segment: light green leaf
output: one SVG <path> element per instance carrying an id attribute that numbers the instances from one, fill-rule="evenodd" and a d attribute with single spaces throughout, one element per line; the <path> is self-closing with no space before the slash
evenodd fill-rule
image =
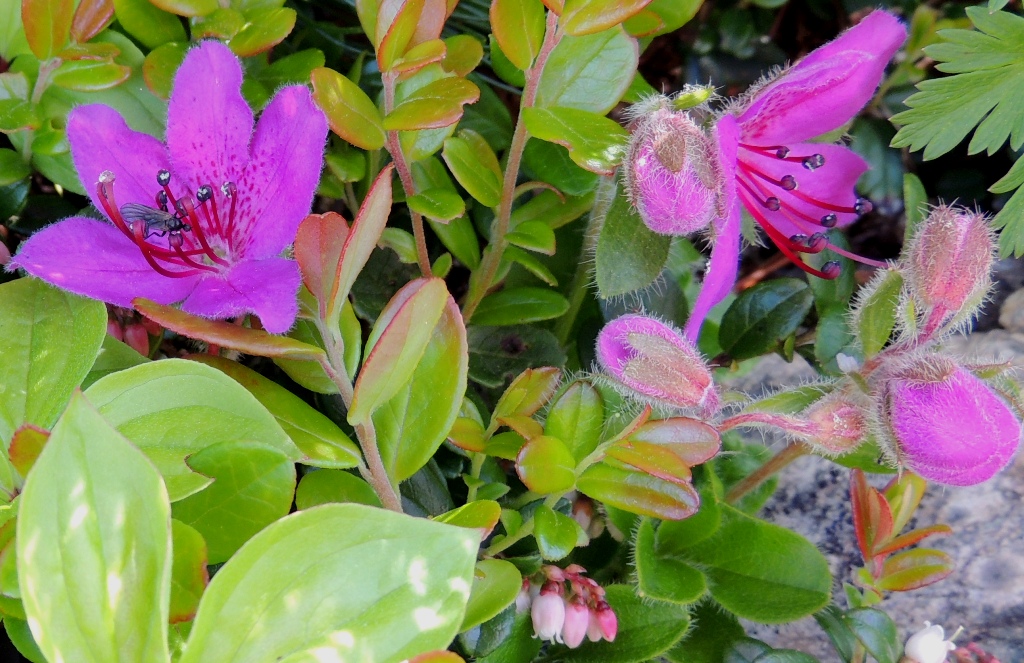
<path id="1" fill-rule="evenodd" d="M 380 149 L 384 145 L 385 135 L 380 114 L 371 100 L 357 85 L 341 74 L 329 68 L 317 68 L 312 73 L 312 82 L 314 90 L 314 98 L 327 117 L 332 130 L 351 144 L 366 150 Z"/>
<path id="2" fill-rule="evenodd" d="M 568 310 L 569 304 L 565 297 L 555 291 L 536 287 L 519 287 L 506 289 L 487 296 L 482 301 L 472 319 L 475 324 L 486 326 L 504 326 L 550 319 L 559 317 Z"/>
<path id="3" fill-rule="evenodd" d="M 206 542 L 198 531 L 182 522 L 171 519 L 173 561 L 171 579 L 171 586 L 169 619 L 172 624 L 190 621 L 194 617 L 202 594 L 209 581 L 207 566 L 208 559 Z"/>
<path id="4" fill-rule="evenodd" d="M 560 144 L 568 148 L 570 157 L 576 164 L 589 171 L 604 175 L 611 175 L 623 158 L 628 134 L 617 122 L 598 114 L 573 108 L 524 108 L 521 115 L 531 135 L 543 140 Z"/>
<path id="5" fill-rule="evenodd" d="M 518 569 L 511 562 L 495 559 L 484 559 L 477 563 L 472 588 L 464 619 L 459 629 L 462 633 L 492 618 L 514 602 L 522 586 L 523 579 Z"/>
<path id="6" fill-rule="evenodd" d="M 367 482 L 353 474 L 339 470 L 320 470 L 306 473 L 300 481 L 295 496 L 296 507 L 301 510 L 328 503 L 355 503 L 378 507 L 382 506 L 379 498 Z"/>
<path id="7" fill-rule="evenodd" d="M 579 37 L 564 36 L 552 52 L 541 76 L 537 96 L 537 106 L 548 108 L 555 107 L 567 107 L 591 111 L 601 115 L 606 114 L 615 106 L 629 87 L 638 64 L 639 52 L 636 40 L 628 36 L 620 25 L 609 30 Z"/>
<path id="8" fill-rule="evenodd" d="M 117 19 L 126 32 L 144 45 L 147 49 L 153 49 L 165 43 L 173 41 L 182 42 L 188 40 L 180 20 L 176 16 L 160 9 L 146 0 L 113 0 Z"/>
<path id="9" fill-rule="evenodd" d="M 540 50 L 544 38 L 545 26 L 545 8 L 540 0 L 493 0 L 490 10 L 490 23 L 493 35 L 505 55 L 515 67 L 524 71 L 530 67 Z"/>

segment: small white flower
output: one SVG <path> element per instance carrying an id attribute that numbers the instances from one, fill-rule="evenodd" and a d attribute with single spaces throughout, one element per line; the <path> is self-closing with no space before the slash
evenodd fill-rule
<path id="1" fill-rule="evenodd" d="M 540 595 L 532 602 L 531 615 L 535 633 L 534 637 L 544 640 L 562 642 L 561 633 L 565 618 L 565 606 L 563 597 L 554 592 L 542 591 Z"/>
<path id="2" fill-rule="evenodd" d="M 926 621 L 925 628 L 912 635 L 906 643 L 904 655 L 917 663 L 944 663 L 948 653 L 956 648 L 952 640 L 959 633 L 959 629 L 949 640 L 944 640 L 944 631 L 942 627 Z"/>

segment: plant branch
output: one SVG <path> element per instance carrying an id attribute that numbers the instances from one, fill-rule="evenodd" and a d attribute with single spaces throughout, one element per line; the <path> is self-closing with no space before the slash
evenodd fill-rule
<path id="1" fill-rule="evenodd" d="M 730 504 L 735 504 L 744 496 L 795 460 L 800 457 L 807 454 L 810 450 L 802 443 L 797 442 L 789 445 L 750 474 L 733 486 L 726 495 L 725 501 Z"/>

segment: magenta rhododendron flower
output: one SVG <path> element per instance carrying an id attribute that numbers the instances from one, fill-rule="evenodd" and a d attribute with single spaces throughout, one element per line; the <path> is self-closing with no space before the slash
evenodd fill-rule
<path id="1" fill-rule="evenodd" d="M 253 131 L 253 113 L 241 95 L 242 71 L 240 63 L 224 44 L 208 40 L 190 51 L 178 71 L 169 104 L 166 143 L 130 129 L 115 110 L 102 104 L 77 107 L 69 116 L 67 130 L 74 165 L 95 206 L 106 215 L 110 222 L 75 216 L 40 231 L 23 244 L 11 265 L 67 290 L 127 308 L 135 297 L 145 297 L 163 304 L 182 302 L 183 311 L 216 320 L 254 312 L 269 332 L 285 333 L 296 318 L 300 274 L 295 262 L 280 255 L 294 240 L 299 223 L 308 214 L 321 170 L 328 123 L 305 86 L 285 86 L 272 98 Z"/>
<path id="2" fill-rule="evenodd" d="M 1012 410 L 988 385 L 968 371 L 943 357 L 928 357 L 901 369 L 887 380 L 880 399 L 881 419 L 896 448 L 896 455 L 900 462 L 925 479 L 948 485 L 968 486 L 986 481 L 1010 462 L 1019 445 L 1022 428 Z"/>

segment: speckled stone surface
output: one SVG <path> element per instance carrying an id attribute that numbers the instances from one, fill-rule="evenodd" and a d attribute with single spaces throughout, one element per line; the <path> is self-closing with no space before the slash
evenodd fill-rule
<path id="1" fill-rule="evenodd" d="M 922 627 L 925 620 L 945 626 L 948 632 L 963 624 L 965 631 L 957 643 L 976 642 L 1004 663 L 1024 663 L 1024 454 L 1019 454 L 1011 465 L 987 484 L 966 488 L 930 486 L 914 521 L 920 526 L 943 522 L 954 528 L 953 536 L 931 538 L 924 543 L 948 552 L 958 565 L 953 575 L 937 584 L 913 592 L 890 594 L 881 606 L 896 622 L 904 638 Z M 841 587 L 861 564 L 856 547 L 848 494 L 849 471 L 817 457 L 804 457 L 782 471 L 778 490 L 765 506 L 761 517 L 801 533 L 817 546 L 828 559 L 835 579 L 835 597 L 842 601 Z M 747 624 L 750 634 L 777 647 L 799 649 L 826 661 L 839 660 L 824 634 L 811 617 L 791 624 L 776 626 Z M 980 360 L 1001 359 L 1024 367 L 1024 335 L 999 329 L 951 339 L 945 348 L 954 354 Z M 768 357 L 751 373 L 733 382 L 733 386 L 756 395 L 764 391 L 815 379 L 813 370 L 799 358 L 791 365 L 776 357 Z M 881 487 L 888 479 L 880 476 L 873 483 Z M 765 443 L 782 446 L 769 437 Z M 759 441 L 761 433 L 751 434 Z"/>

